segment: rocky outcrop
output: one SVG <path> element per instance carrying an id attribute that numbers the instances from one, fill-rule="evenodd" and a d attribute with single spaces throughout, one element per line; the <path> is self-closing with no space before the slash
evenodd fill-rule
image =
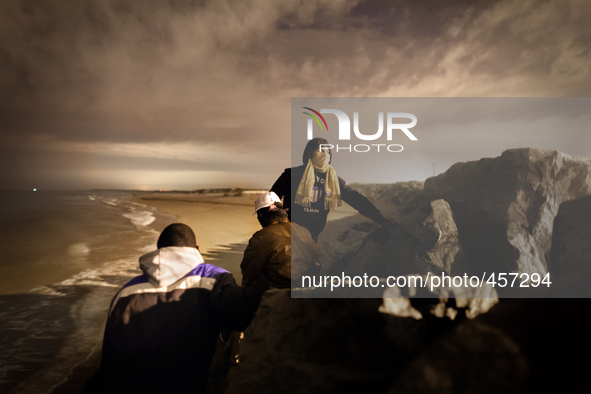
<path id="1" fill-rule="evenodd" d="M 348 218 L 340 220 L 337 225 L 342 232 L 336 240 L 324 243 L 321 248 L 322 254 L 322 274 L 338 274 L 344 270 L 354 275 L 359 273 L 370 272 L 383 276 L 394 274 L 417 273 L 417 267 L 421 267 L 420 272 L 428 272 L 425 260 L 416 258 L 421 240 L 407 231 L 382 228 L 375 223 Z M 414 181 L 391 184 L 351 184 L 350 186 L 361 193 L 376 205 L 386 217 L 398 218 L 416 210 L 416 202 L 423 190 L 423 182 Z M 429 208 L 415 219 L 408 219 L 407 223 L 413 223 L 423 220 L 429 215 Z M 422 233 L 428 238 L 423 239 L 423 247 L 433 238 L 426 230 Z M 405 245 L 404 249 L 399 247 Z M 328 228 L 333 224 L 329 223 Z"/>
<path id="2" fill-rule="evenodd" d="M 463 258 L 457 229 L 449 204 L 443 200 L 434 200 L 398 218 L 400 226 L 392 228 L 383 227 L 379 228 L 373 224 L 359 224 L 345 231 L 339 240 L 328 245 L 323 245 L 323 264 L 332 268 L 327 272 L 335 274 L 343 271 L 351 275 L 376 275 L 382 277 L 393 275 L 422 274 L 430 272 L 436 275 L 443 271 L 450 273 L 452 265 Z M 334 263 L 330 258 L 338 260 Z"/>
<path id="3" fill-rule="evenodd" d="M 459 233 L 450 206 L 445 200 L 440 199 L 432 201 L 421 208 L 414 211 L 410 215 L 406 215 L 402 220 L 405 230 L 414 236 L 419 242 L 418 246 L 419 252 L 430 267 L 434 267 L 431 272 L 444 271 L 451 274 L 452 266 L 456 261 L 463 258 L 459 238 Z"/>
<path id="4" fill-rule="evenodd" d="M 467 322 L 440 339 L 407 367 L 393 384 L 388 393 L 436 393 L 441 394 L 476 393 L 527 392 L 530 369 L 528 361 L 522 350 L 512 339 L 496 328 L 475 322 Z"/>
<path id="5" fill-rule="evenodd" d="M 563 297 L 591 297 L 591 290 L 589 290 L 589 284 L 591 280 L 591 195 L 582 198 L 566 202 L 561 205 L 554 223 L 552 238 L 552 247 L 550 255 L 550 270 L 556 291 L 556 296 Z"/>
<path id="6" fill-rule="evenodd" d="M 586 312 L 590 303 L 588 299 L 503 299 L 486 314 L 480 315 L 473 320 L 466 320 L 441 336 L 403 369 L 394 380 L 388 393 L 522 393 L 585 392 L 589 389 L 585 372 L 591 367 L 588 355 L 591 345 L 586 322 Z"/>
<path id="7" fill-rule="evenodd" d="M 476 162 L 458 163 L 441 175 L 427 179 L 425 183 L 424 197 L 430 200 L 443 199 L 450 204 L 458 227 L 462 248 L 466 256 L 466 264 L 460 268 L 469 272 L 492 272 L 548 273 L 546 254 L 550 251 L 553 221 L 562 202 L 591 194 L 591 161 L 577 158 L 558 152 L 525 148 L 508 150 L 499 157 L 482 159 Z"/>
<path id="8" fill-rule="evenodd" d="M 288 290 L 272 290 L 266 293 L 254 320 L 240 343 L 240 362 L 230 370 L 226 393 L 255 392 L 259 393 L 356 392 L 407 392 L 430 393 L 485 392 L 522 392 L 559 391 L 576 392 L 586 384 L 582 371 L 588 368 L 587 353 L 590 348 L 585 315 L 580 313 L 588 307 L 588 300 L 534 299 L 514 299 L 502 300 L 488 312 L 473 319 L 436 318 L 425 311 L 430 310 L 428 299 L 414 300 L 415 313 L 423 313 L 421 320 L 413 316 L 404 318 L 376 312 L 377 300 L 365 299 L 291 299 Z"/>
<path id="9" fill-rule="evenodd" d="M 587 296 L 591 266 L 591 162 L 555 152 L 530 149 L 507 150 L 499 157 L 454 165 L 445 173 L 427 180 L 423 192 L 416 184 L 355 186 L 386 213 L 398 219 L 400 225 L 394 228 L 380 227 L 372 223 L 356 223 L 348 226 L 329 246 L 335 248 L 323 255 L 323 274 L 367 274 L 372 275 L 447 274 L 456 275 L 486 272 L 552 273 L 552 288 L 529 289 L 524 295 L 540 299 L 499 299 L 494 288 L 484 286 L 473 292 L 443 288 L 429 299 L 424 288 L 391 288 L 382 294 L 385 299 L 319 299 L 315 289 L 305 289 L 308 298 L 291 298 L 289 290 L 273 290 L 266 293 L 254 319 L 240 345 L 240 362 L 229 374 L 228 393 L 255 392 L 265 393 L 286 392 L 417 392 L 422 393 L 579 391 L 586 388 L 585 372 L 589 367 L 588 354 L 591 349 L 586 320 L 587 299 L 560 299 L 556 297 Z"/>
<path id="10" fill-rule="evenodd" d="M 443 200 L 433 200 L 410 212 L 397 216 L 400 225 L 391 228 L 385 227 L 377 228 L 373 225 L 370 232 L 362 232 L 354 228 L 344 231 L 343 241 L 324 246 L 323 265 L 331 268 L 323 273 L 338 275 L 344 272 L 348 275 L 366 275 L 384 278 L 391 276 L 432 274 L 437 276 L 443 272 L 449 275 L 453 266 L 464 259 L 459 239 L 459 234 L 449 204 Z M 337 256 L 336 251 L 341 251 L 341 257 L 335 262 L 326 262 L 327 258 Z"/>
<path id="11" fill-rule="evenodd" d="M 591 366 L 587 354 L 591 348 L 584 310 L 588 309 L 589 301 L 584 299 L 503 299 L 488 312 L 473 319 L 443 317 L 438 319 L 428 312 L 432 305 L 427 299 L 413 300 L 414 316 L 399 317 L 377 312 L 378 299 L 291 299 L 288 290 L 271 290 L 265 294 L 255 317 L 240 343 L 240 361 L 230 369 L 225 393 L 251 393 L 368 392 L 377 393 L 540 392 L 585 392 L 587 384 L 585 371 Z"/>
<path id="12" fill-rule="evenodd" d="M 591 161 L 573 157 L 558 152 L 532 149 L 515 149 L 505 151 L 500 157 L 456 164 L 443 174 L 429 179 L 425 182 L 424 191 L 419 192 L 420 184 L 407 182 L 394 185 L 356 185 L 357 189 L 365 194 L 385 212 L 396 218 L 401 225 L 397 228 L 348 228 L 339 240 L 323 247 L 323 273 L 336 274 L 343 272 L 352 275 L 368 274 L 377 276 L 448 273 L 454 275 L 476 275 L 480 277 L 485 273 L 536 273 L 544 276 L 549 272 L 548 257 L 552 242 L 552 225 L 561 203 L 591 194 Z"/>
<path id="13" fill-rule="evenodd" d="M 385 392 L 390 385 L 394 376 L 441 333 L 451 329 L 454 323 L 448 319 L 425 319 L 403 318 L 377 312 L 381 299 L 291 299 L 289 290 L 271 290 L 266 292 L 254 319 L 246 331 L 240 345 L 240 362 L 229 372 L 227 393 L 286 393 Z"/>

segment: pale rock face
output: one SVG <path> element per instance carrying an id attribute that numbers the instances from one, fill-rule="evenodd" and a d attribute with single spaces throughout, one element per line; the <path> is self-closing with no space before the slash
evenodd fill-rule
<path id="1" fill-rule="evenodd" d="M 452 265 L 456 258 L 461 258 L 461 249 L 458 235 L 458 231 L 450 206 L 445 200 L 440 199 L 432 201 L 421 211 L 422 215 L 415 215 L 415 226 L 411 226 L 412 220 L 404 219 L 410 232 L 421 241 L 420 248 L 426 254 L 425 258 L 430 265 L 438 268 L 450 274 L 452 269 Z"/>
<path id="2" fill-rule="evenodd" d="M 525 148 L 505 151 L 500 157 L 453 165 L 448 171 L 425 182 L 425 195 L 432 199 L 445 199 L 451 206 L 459 231 L 462 248 L 466 256 L 467 268 L 474 272 L 519 272 L 544 274 L 548 272 L 546 254 L 550 251 L 553 221 L 562 202 L 591 194 L 591 161 L 570 156 L 559 152 Z"/>

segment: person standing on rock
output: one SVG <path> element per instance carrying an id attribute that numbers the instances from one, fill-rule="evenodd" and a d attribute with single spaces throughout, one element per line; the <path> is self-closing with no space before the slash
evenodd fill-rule
<path id="1" fill-rule="evenodd" d="M 289 221 L 287 212 L 283 209 L 280 199 L 275 192 L 268 192 L 261 195 L 255 202 L 255 211 L 259 222 L 263 228 L 255 233 L 251 238 L 247 247 L 244 252 L 241 268 L 243 277 L 242 284 L 248 286 L 255 282 L 262 273 L 268 277 L 270 288 L 290 288 L 292 283 L 305 273 L 310 274 L 319 269 L 319 251 L 308 230 L 298 225 L 294 225 Z"/>
<path id="2" fill-rule="evenodd" d="M 363 215 L 382 225 L 394 226 L 397 222 L 388 220 L 380 212 L 368 199 L 347 185 L 343 179 L 337 176 L 336 171 L 332 165 L 332 150 L 320 146 L 328 145 L 328 141 L 322 138 L 314 138 L 308 142 L 303 153 L 303 165 L 285 170 L 270 189 L 283 199 L 283 206 L 288 212 L 288 219 L 307 228 L 316 242 L 326 224 L 328 213 L 345 201 Z"/>
<path id="3" fill-rule="evenodd" d="M 105 330 L 101 365 L 100 369 L 86 384 L 83 393 L 142 393 L 205 392 L 208 379 L 208 372 L 221 329 L 245 330 L 268 284 L 264 274 L 248 288 L 237 285 L 231 273 L 219 267 L 205 263 L 197 247 L 194 233 L 187 225 L 176 223 L 170 225 L 163 230 L 157 242 L 158 249 L 141 257 L 139 261 L 143 274 L 129 281 L 116 295 L 111 305 Z"/>

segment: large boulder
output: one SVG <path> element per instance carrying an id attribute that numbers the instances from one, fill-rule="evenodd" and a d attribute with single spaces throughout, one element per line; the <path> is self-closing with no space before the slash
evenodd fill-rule
<path id="1" fill-rule="evenodd" d="M 356 185 L 357 189 L 366 194 L 386 213 L 400 222 L 399 228 L 386 229 L 370 223 L 346 227 L 342 236 L 332 243 L 323 245 L 323 274 L 376 275 L 380 277 L 430 273 L 434 275 L 442 273 L 461 276 L 465 274 L 489 280 L 494 273 L 538 274 L 546 281 L 549 270 L 548 258 L 552 242 L 553 223 L 561 203 L 591 194 L 591 160 L 572 157 L 559 152 L 525 148 L 505 151 L 500 157 L 455 164 L 445 173 L 427 180 L 421 194 L 419 183 L 403 183 L 392 185 Z M 506 296 L 520 296 L 526 288 L 506 287 L 499 290 Z M 520 283 L 525 277 L 519 276 Z"/>
<path id="2" fill-rule="evenodd" d="M 437 337 L 450 328 L 453 323 L 448 319 L 417 319 L 410 317 L 403 318 L 377 312 L 381 303 L 381 299 L 329 299 L 307 298 L 292 299 L 288 290 L 267 290 L 251 324 L 247 329 L 240 344 L 240 362 L 229 372 L 227 394 L 247 393 L 374 392 L 384 392 L 392 382 L 394 376 Z"/>
<path id="3" fill-rule="evenodd" d="M 413 361 L 411 365 L 401 372 L 399 379 L 392 385 L 389 393 L 435 393 L 439 394 L 474 393 L 527 392 L 530 370 L 530 366 L 522 350 L 512 339 L 496 328 L 470 321 L 460 326 L 440 339 L 430 348 Z"/>
<path id="4" fill-rule="evenodd" d="M 432 201 L 420 208 L 405 216 L 402 220 L 405 230 L 414 236 L 419 242 L 419 251 L 421 258 L 425 260 L 433 273 L 444 271 L 449 274 L 452 270 L 452 266 L 455 261 L 463 258 L 460 244 L 458 230 L 450 206 L 445 200 L 440 199 Z"/>
<path id="5" fill-rule="evenodd" d="M 346 236 L 343 244 L 349 246 L 349 253 L 344 255 L 338 263 L 333 265 L 333 273 L 342 270 L 350 275 L 361 275 L 365 274 L 383 277 L 392 275 L 425 274 L 429 272 L 437 276 L 442 272 L 451 273 L 452 267 L 456 262 L 464 259 L 460 244 L 458 230 L 449 204 L 441 199 L 428 202 L 408 213 L 398 216 L 399 226 L 395 228 L 372 228 L 371 234 L 355 232 L 353 228 L 345 232 Z M 340 250 L 334 246 L 334 250 Z"/>
<path id="6" fill-rule="evenodd" d="M 591 296 L 589 285 L 591 278 L 591 195 L 582 198 L 566 202 L 561 205 L 558 214 L 555 219 L 552 240 L 552 246 L 550 254 L 550 269 L 556 297 L 587 297 Z"/>
<path id="7" fill-rule="evenodd" d="M 426 180 L 424 191 L 426 199 L 444 199 L 450 204 L 459 231 L 462 249 L 466 256 L 466 264 L 457 267 L 459 271 L 471 273 L 491 272 L 548 273 L 546 255 L 550 250 L 553 221 L 562 202 L 591 194 L 591 160 L 578 158 L 554 151 L 524 148 L 507 150 L 500 157 L 482 159 L 478 161 L 455 164 L 445 173 Z"/>
<path id="8" fill-rule="evenodd" d="M 291 298 L 290 290 L 272 290 L 267 292 L 240 345 L 240 361 L 228 375 L 228 393 L 255 392 L 388 392 L 499 392 L 580 391 L 589 362 L 582 363 L 591 348 L 586 330 L 586 312 L 590 301 L 582 299 L 557 300 L 570 281 L 558 281 L 557 287 L 531 289 L 531 295 L 540 299 L 499 299 L 494 288 L 485 285 L 473 293 L 443 287 L 428 297 L 428 289 L 389 288 L 382 299 L 320 299 L 322 289 L 299 289 L 303 298 Z M 501 157 L 454 165 L 445 173 L 426 181 L 424 193 L 415 185 L 372 185 L 363 190 L 374 201 L 391 208 L 382 210 L 398 219 L 400 226 L 392 228 L 351 221 L 330 244 L 335 248 L 324 252 L 323 274 L 404 275 L 456 275 L 489 272 L 551 273 L 559 279 L 577 276 L 591 260 L 588 242 L 591 236 L 591 162 L 552 151 L 517 149 L 504 152 Z"/>
<path id="9" fill-rule="evenodd" d="M 557 216 L 554 222 L 554 228 L 552 240 L 551 259 L 551 270 L 554 274 L 559 276 L 571 272 L 578 272 L 582 270 L 589 270 L 591 267 L 591 196 L 587 196 L 576 200 L 566 202 L 561 205 Z"/>
<path id="10" fill-rule="evenodd" d="M 588 356 L 591 345 L 587 324 L 588 299 L 503 299 L 488 312 L 470 320 L 466 320 L 441 336 L 398 374 L 388 393 L 491 393 L 588 392 L 587 373 L 591 363 Z"/>

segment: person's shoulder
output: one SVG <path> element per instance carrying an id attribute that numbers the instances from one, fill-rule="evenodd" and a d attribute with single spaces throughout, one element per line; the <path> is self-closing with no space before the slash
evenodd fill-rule
<path id="1" fill-rule="evenodd" d="M 286 168 L 277 179 L 273 185 L 270 190 L 275 192 L 281 196 L 286 193 L 286 188 L 290 185 L 291 173 L 291 168 Z"/>
<path id="2" fill-rule="evenodd" d="M 268 225 L 258 232 L 261 242 L 272 242 L 278 237 L 282 237 L 291 235 L 291 223 L 288 219 L 284 221 L 277 222 Z"/>
<path id="3" fill-rule="evenodd" d="M 198 276 L 202 278 L 206 278 L 217 279 L 225 274 L 231 274 L 227 270 L 213 264 L 203 263 L 196 266 L 187 276 Z"/>
<path id="4" fill-rule="evenodd" d="M 290 176 L 292 172 L 292 168 L 285 168 L 283 172 L 280 177 L 285 177 Z"/>
<path id="5" fill-rule="evenodd" d="M 137 276 L 130 280 L 124 285 L 122 286 L 120 290 L 126 289 L 126 288 L 141 284 L 148 283 L 148 280 L 144 274 Z"/>
<path id="6" fill-rule="evenodd" d="M 215 291 L 229 284 L 235 284 L 236 281 L 232 273 L 225 269 L 213 264 L 205 263 L 201 263 L 186 276 L 192 275 L 200 278 L 200 288 L 205 288 L 206 290 Z"/>
<path id="7" fill-rule="evenodd" d="M 265 233 L 266 232 L 265 228 L 267 227 L 263 227 L 257 231 L 252 235 L 251 240 L 257 240 L 261 238 Z"/>
<path id="8" fill-rule="evenodd" d="M 270 231 L 275 231 L 272 229 L 275 229 L 283 227 L 289 228 L 291 227 L 291 223 L 287 217 L 276 220 L 271 223 L 267 225 L 257 232 L 263 234 Z"/>
<path id="9" fill-rule="evenodd" d="M 256 249 L 260 244 L 265 235 L 265 228 L 262 228 L 253 234 L 249 240 L 248 245 L 248 250 L 252 250 L 254 248 Z"/>

